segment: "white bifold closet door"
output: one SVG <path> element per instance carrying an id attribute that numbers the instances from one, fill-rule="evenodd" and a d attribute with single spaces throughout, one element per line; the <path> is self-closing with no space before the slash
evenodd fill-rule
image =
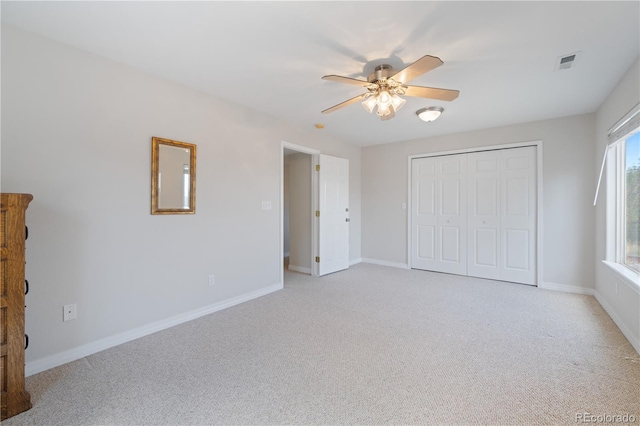
<path id="1" fill-rule="evenodd" d="M 523 147 L 446 156 L 412 159 L 412 268 L 423 269 L 535 285 L 536 244 L 536 147 Z M 438 236 L 452 232 L 446 228 L 454 222 L 444 212 L 457 197 L 461 206 L 457 229 L 466 234 L 458 237 L 460 265 L 457 269 L 451 267 L 451 261 L 442 253 L 451 253 L 454 243 L 452 238 L 438 241 Z M 451 164 L 466 164 L 466 169 L 458 174 L 458 187 L 451 182 L 451 175 L 436 172 L 451 168 Z M 434 208 L 431 210 L 429 198 L 433 199 Z M 430 241 L 431 235 L 435 235 L 434 242 Z M 429 188 L 434 188 L 432 197 Z"/>
<path id="2" fill-rule="evenodd" d="M 467 271 L 467 161 L 466 154 L 416 159 L 412 161 L 412 205 L 413 251 L 412 268 L 466 275 Z"/>
<path id="3" fill-rule="evenodd" d="M 535 285 L 536 218 L 536 147 L 524 147 L 468 154 L 469 209 L 468 224 L 469 253 L 468 275 Z"/>

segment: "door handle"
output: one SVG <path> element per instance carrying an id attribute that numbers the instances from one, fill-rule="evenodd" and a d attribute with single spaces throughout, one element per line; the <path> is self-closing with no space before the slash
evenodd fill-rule
<path id="1" fill-rule="evenodd" d="M 350 222 L 350 218 L 346 218 L 345 220 L 346 222 Z"/>
<path id="2" fill-rule="evenodd" d="M 25 279 L 25 293 L 24 293 L 25 295 L 28 294 L 29 290 L 29 284 L 28 280 Z"/>
<path id="3" fill-rule="evenodd" d="M 345 212 L 348 212 L 349 210 L 349 208 L 345 208 Z"/>

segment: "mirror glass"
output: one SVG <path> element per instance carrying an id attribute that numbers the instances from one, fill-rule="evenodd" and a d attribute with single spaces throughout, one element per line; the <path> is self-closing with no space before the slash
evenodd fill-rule
<path id="1" fill-rule="evenodd" d="M 195 214 L 195 175 L 196 145 L 157 137 L 152 137 L 152 214 Z"/>

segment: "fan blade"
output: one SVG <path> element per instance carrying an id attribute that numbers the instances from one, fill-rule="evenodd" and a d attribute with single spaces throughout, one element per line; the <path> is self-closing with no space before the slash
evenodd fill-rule
<path id="1" fill-rule="evenodd" d="M 398 72 L 390 77 L 397 82 L 404 84 L 417 77 L 442 65 L 444 63 L 439 58 L 428 55 L 426 55 Z"/>
<path id="2" fill-rule="evenodd" d="M 393 106 L 389 106 L 390 112 L 391 113 L 384 116 L 380 117 L 382 122 L 383 121 L 389 120 L 395 117 L 395 114 Z"/>
<path id="3" fill-rule="evenodd" d="M 357 102 L 361 99 L 365 97 L 369 93 L 364 93 L 366 94 L 359 95 L 355 97 L 336 105 L 322 111 L 323 114 L 326 114 L 332 112 L 341 108 Z"/>
<path id="4" fill-rule="evenodd" d="M 451 101 L 455 99 L 459 96 L 459 91 L 455 90 L 436 88 L 417 86 L 406 86 L 405 95 L 410 96 L 427 98 L 440 100 L 447 101 Z"/>
<path id="5" fill-rule="evenodd" d="M 352 78 L 335 75 L 327 75 L 322 77 L 322 79 L 336 82 L 349 84 L 353 85 L 357 85 L 363 87 L 370 86 L 368 85 L 372 84 L 367 81 L 355 79 Z"/>

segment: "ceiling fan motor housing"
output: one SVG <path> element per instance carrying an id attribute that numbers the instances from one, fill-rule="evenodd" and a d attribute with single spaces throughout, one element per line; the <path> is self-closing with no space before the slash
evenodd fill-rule
<path id="1" fill-rule="evenodd" d="M 382 64 L 375 67 L 374 71 L 368 77 L 368 82 L 374 83 L 388 79 L 397 73 L 394 70 L 391 65 L 386 64 Z"/>

